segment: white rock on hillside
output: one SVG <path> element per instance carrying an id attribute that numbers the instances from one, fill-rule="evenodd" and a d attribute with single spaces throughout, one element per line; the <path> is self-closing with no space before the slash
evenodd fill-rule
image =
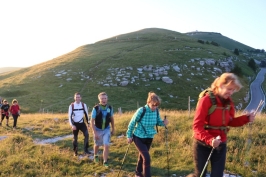
<path id="1" fill-rule="evenodd" d="M 168 77 L 162 77 L 162 81 L 166 82 L 164 83 L 172 84 L 173 82 L 173 80 Z"/>

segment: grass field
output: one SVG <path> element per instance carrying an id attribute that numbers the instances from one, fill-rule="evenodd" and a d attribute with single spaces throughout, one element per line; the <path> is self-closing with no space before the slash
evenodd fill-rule
<path id="1" fill-rule="evenodd" d="M 23 177 L 54 176 L 101 176 L 105 174 L 109 177 L 116 177 L 128 145 L 125 137 L 118 138 L 118 136 L 125 135 L 128 124 L 134 112 L 126 112 L 121 115 L 115 114 L 115 122 L 116 132 L 112 139 L 111 152 L 109 157 L 110 167 L 107 169 L 100 164 L 96 164 L 87 158 L 80 159 L 73 156 L 72 145 L 72 139 L 70 138 L 50 144 L 42 145 L 34 143 L 35 141 L 59 136 L 70 135 L 71 131 L 66 114 L 22 114 L 18 120 L 18 129 L 14 130 L 5 126 L 5 119 L 0 130 L 0 137 L 5 137 L 0 144 L 0 176 L 18 176 Z M 193 112 L 189 113 L 188 111 L 160 110 L 161 117 L 166 115 L 170 122 L 168 129 L 168 147 L 165 142 L 165 129 L 159 126 L 159 132 L 155 137 L 150 151 L 152 163 L 152 176 L 158 177 L 167 176 L 167 147 L 169 150 L 169 159 L 170 175 L 184 176 L 193 171 L 192 146 L 192 130 Z M 226 170 L 244 177 L 262 177 L 266 176 L 266 146 L 265 113 L 257 116 L 256 122 L 251 127 L 245 126 L 238 128 L 232 128 L 228 135 L 228 148 L 226 166 Z M 137 151 L 133 144 L 131 144 L 126 158 L 120 176 L 133 176 L 137 157 Z M 82 132 L 79 135 L 79 152 L 82 153 L 83 137 Z M 250 134 L 252 138 L 251 150 L 247 152 L 247 139 Z M 90 129 L 90 147 L 92 147 L 92 134 Z M 250 166 L 243 166 L 247 160 Z M 10 125 L 14 122 L 11 118 Z"/>

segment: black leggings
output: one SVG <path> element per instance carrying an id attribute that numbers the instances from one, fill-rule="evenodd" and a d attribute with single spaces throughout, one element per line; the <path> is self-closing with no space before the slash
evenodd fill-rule
<path id="1" fill-rule="evenodd" d="M 1 123 L 3 121 L 6 116 L 6 119 L 9 119 L 9 115 L 4 113 L 4 114 L 1 115 Z"/>
<path id="2" fill-rule="evenodd" d="M 152 143 L 153 138 L 140 138 L 134 135 L 133 136 L 133 140 L 135 144 L 135 145 L 139 152 L 137 165 L 136 168 L 136 175 L 141 176 L 142 171 L 144 176 L 145 177 L 151 177 L 150 162 L 150 157 L 149 150 Z"/>
<path id="3" fill-rule="evenodd" d="M 80 129 L 83 133 L 84 137 L 84 152 L 87 152 L 88 151 L 89 143 L 89 136 L 87 127 L 85 123 L 74 123 L 75 127 L 76 125 L 76 130 L 73 130 L 73 136 L 74 134 L 73 141 L 73 150 L 75 151 L 78 147 L 78 135 Z"/>
<path id="4" fill-rule="evenodd" d="M 226 144 L 222 143 L 215 149 L 214 150 L 210 159 L 211 169 L 211 177 L 223 177 L 223 172 L 225 167 L 226 153 Z M 212 148 L 202 144 L 202 143 L 196 140 L 194 140 L 194 152 L 195 172 L 195 176 L 198 177 L 199 177 L 202 171 L 211 152 Z M 206 169 L 205 171 L 203 176 L 206 176 Z"/>
<path id="5" fill-rule="evenodd" d="M 13 127 L 16 127 L 17 123 L 18 115 L 16 115 L 12 114 L 13 120 L 14 118 Z"/>

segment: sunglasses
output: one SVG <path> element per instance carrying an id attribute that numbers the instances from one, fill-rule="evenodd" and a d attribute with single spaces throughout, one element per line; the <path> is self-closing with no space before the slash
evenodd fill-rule
<path id="1" fill-rule="evenodd" d="M 156 104 L 152 104 L 153 107 L 158 107 L 160 105 Z"/>

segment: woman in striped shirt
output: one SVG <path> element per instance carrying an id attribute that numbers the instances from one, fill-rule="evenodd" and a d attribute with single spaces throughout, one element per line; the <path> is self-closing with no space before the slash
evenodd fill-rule
<path id="1" fill-rule="evenodd" d="M 157 126 L 165 126 L 169 123 L 167 119 L 163 120 L 161 118 L 158 109 L 159 104 L 160 106 L 161 100 L 154 92 L 149 92 L 147 100 L 147 104 L 145 106 L 138 109 L 133 116 L 128 126 L 127 135 L 127 139 L 128 143 L 134 142 L 135 145 L 139 152 L 137 165 L 136 168 L 135 177 L 151 177 L 150 166 L 150 156 L 149 151 L 154 135 L 157 133 L 154 127 Z"/>

